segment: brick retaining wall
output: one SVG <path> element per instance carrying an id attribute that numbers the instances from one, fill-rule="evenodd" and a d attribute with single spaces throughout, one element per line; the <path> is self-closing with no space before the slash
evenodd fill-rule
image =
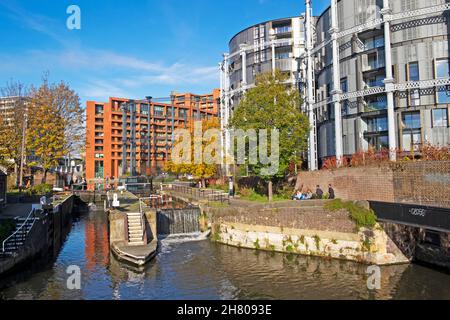
<path id="1" fill-rule="evenodd" d="M 406 203 L 444 207 L 450 207 L 450 161 L 437 161 L 435 162 L 402 162 L 394 164 L 385 164 L 377 166 L 350 168 L 344 168 L 333 170 L 324 170 L 313 172 L 301 172 L 298 176 L 296 188 L 310 188 L 314 193 L 316 185 L 320 185 L 326 194 L 330 183 L 331 183 L 336 193 L 336 197 L 349 200 L 361 200 Z"/>

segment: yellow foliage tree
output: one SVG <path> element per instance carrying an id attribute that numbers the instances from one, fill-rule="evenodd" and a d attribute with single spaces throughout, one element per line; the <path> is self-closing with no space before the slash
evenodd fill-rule
<path id="1" fill-rule="evenodd" d="M 29 120 L 28 129 L 26 137 L 27 141 L 27 149 L 32 150 L 35 156 L 38 160 L 33 164 L 42 166 L 44 173 L 43 183 L 45 183 L 48 171 L 53 167 L 57 166 L 59 159 L 65 156 L 68 152 L 72 151 L 73 146 L 77 145 L 82 139 L 81 133 L 82 129 L 83 111 L 80 104 L 78 95 L 62 82 L 56 85 L 50 84 L 44 78 L 44 83 L 37 89 L 33 88 L 31 91 L 31 102 L 29 110 Z"/>
<path id="2" fill-rule="evenodd" d="M 168 172 L 175 174 L 191 174 L 194 178 L 202 181 L 202 185 L 205 186 L 205 180 L 215 176 L 217 173 L 217 164 L 207 164 L 204 162 L 197 164 L 192 161 L 189 163 L 177 164 L 172 161 L 168 161 L 165 165 L 164 170 Z M 220 129 L 220 123 L 218 118 L 210 118 L 212 119 L 202 120 L 202 137 L 194 137 L 194 139 L 191 139 L 191 159 L 194 159 L 194 144 L 196 143 L 201 144 L 202 148 L 201 152 L 202 156 L 207 146 L 215 142 L 214 138 L 209 141 L 204 141 L 203 134 L 210 129 Z"/>
<path id="3" fill-rule="evenodd" d="M 13 168 L 17 169 L 20 163 L 22 149 L 21 147 L 22 143 L 23 131 L 25 125 L 25 121 L 27 98 L 27 90 L 25 86 L 19 82 L 10 81 L 5 87 L 0 90 L 1 94 L 6 97 L 13 97 L 14 105 L 14 109 L 12 113 L 0 112 L 0 164 L 10 169 Z"/>

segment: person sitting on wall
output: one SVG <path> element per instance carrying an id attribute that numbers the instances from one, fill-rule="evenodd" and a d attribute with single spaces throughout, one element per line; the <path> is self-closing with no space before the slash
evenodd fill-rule
<path id="1" fill-rule="evenodd" d="M 300 190 L 296 190 L 296 191 L 293 197 L 293 200 L 302 200 L 303 196 L 302 192 Z"/>
<path id="2" fill-rule="evenodd" d="M 324 192 L 323 191 L 320 187 L 320 185 L 317 185 L 316 190 L 316 195 L 317 199 L 323 199 Z"/>
<path id="3" fill-rule="evenodd" d="M 311 200 L 313 198 L 313 194 L 311 190 L 312 189 L 308 189 L 305 195 L 305 200 Z"/>
<path id="4" fill-rule="evenodd" d="M 328 192 L 329 194 L 329 199 L 335 199 L 335 194 L 334 189 L 333 189 L 331 184 L 329 184 Z"/>

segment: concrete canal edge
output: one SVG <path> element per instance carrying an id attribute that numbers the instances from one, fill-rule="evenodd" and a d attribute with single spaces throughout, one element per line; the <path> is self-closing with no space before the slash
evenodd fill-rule
<path id="1" fill-rule="evenodd" d="M 118 197 L 121 203 L 127 202 L 127 206 L 115 209 L 111 207 L 108 211 L 109 228 L 110 248 L 115 257 L 120 261 L 136 267 L 142 267 L 156 256 L 158 247 L 157 229 L 157 211 L 142 204 L 139 205 L 140 199 L 131 193 L 125 192 Z M 127 212 L 132 211 L 132 207 L 139 207 L 140 214 L 142 215 L 143 227 L 143 243 L 140 245 L 131 245 L 129 239 L 129 232 Z"/>
<path id="2" fill-rule="evenodd" d="M 366 264 L 385 265 L 402 264 L 411 262 L 390 239 L 379 223 L 371 230 L 362 228 L 358 232 L 340 231 L 331 222 L 327 227 L 326 219 L 320 220 L 325 230 L 317 230 L 308 226 L 307 224 L 291 227 L 276 225 L 277 217 L 283 209 L 272 204 L 255 206 L 251 208 L 246 207 L 230 208 L 213 208 L 205 204 L 201 204 L 202 218 L 209 222 L 203 221 L 203 225 L 207 224 L 212 230 L 212 240 L 218 243 L 235 247 L 281 253 L 314 256 L 326 258 L 353 261 Z M 258 212 L 264 212 L 259 215 L 251 223 L 245 222 L 250 214 L 258 214 Z M 322 209 L 322 213 L 328 218 L 333 216 Z M 284 210 L 291 210 L 296 208 L 289 207 Z M 304 213 L 300 211 L 295 214 L 301 215 Z M 310 210 L 307 206 L 304 210 Z M 258 225 L 257 221 L 263 222 Z"/>

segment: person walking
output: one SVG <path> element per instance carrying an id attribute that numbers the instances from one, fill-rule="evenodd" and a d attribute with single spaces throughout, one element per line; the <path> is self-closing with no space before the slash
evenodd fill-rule
<path id="1" fill-rule="evenodd" d="M 329 184 L 328 192 L 329 194 L 329 199 L 335 199 L 335 194 L 334 189 L 333 189 L 331 184 Z"/>
<path id="2" fill-rule="evenodd" d="M 234 197 L 235 193 L 234 186 L 234 182 L 233 177 L 229 177 L 229 195 L 230 197 Z"/>
<path id="3" fill-rule="evenodd" d="M 320 185 L 317 185 L 316 190 L 316 195 L 318 199 L 323 199 L 324 192 L 323 191 L 320 187 Z"/>

